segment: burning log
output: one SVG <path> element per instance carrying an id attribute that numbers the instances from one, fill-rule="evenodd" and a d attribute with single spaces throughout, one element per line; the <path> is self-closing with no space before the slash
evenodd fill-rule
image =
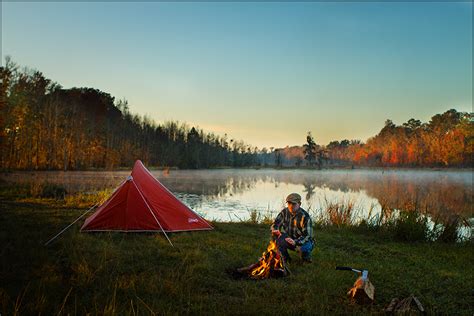
<path id="1" fill-rule="evenodd" d="M 267 250 L 263 253 L 258 262 L 249 266 L 237 269 L 236 271 L 242 276 L 246 276 L 252 279 L 265 279 L 274 277 L 276 278 L 280 277 L 287 276 L 290 272 L 284 258 L 280 253 L 277 246 L 275 241 L 271 240 L 267 248 Z"/>

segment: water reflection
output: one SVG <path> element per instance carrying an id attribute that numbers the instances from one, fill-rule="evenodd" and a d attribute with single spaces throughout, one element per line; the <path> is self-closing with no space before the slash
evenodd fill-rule
<path id="1" fill-rule="evenodd" d="M 304 188 L 303 192 L 307 193 L 306 194 L 305 199 L 306 197 L 306 201 L 310 201 L 315 192 L 316 186 L 316 185 L 310 182 L 306 182 L 303 184 Z"/>
<path id="2" fill-rule="evenodd" d="M 473 218 L 472 206 L 473 198 L 472 171 L 378 170 L 258 170 L 182 170 L 166 172 L 158 171 L 152 172 L 158 179 L 189 206 L 209 219 L 224 221 L 246 220 L 253 209 L 273 217 L 284 205 L 284 197 L 291 192 L 298 192 L 304 197 L 303 207 L 319 217 L 329 203 L 352 203 L 356 217 L 363 218 L 379 212 L 390 212 L 395 209 L 418 209 L 432 215 L 434 218 L 445 217 L 454 214 L 467 218 Z M 88 192 L 117 186 L 129 173 L 129 171 L 107 172 L 89 172 L 20 172 L 1 175 L 1 179 L 9 182 L 23 182 L 42 181 L 63 185 L 69 193 Z"/>

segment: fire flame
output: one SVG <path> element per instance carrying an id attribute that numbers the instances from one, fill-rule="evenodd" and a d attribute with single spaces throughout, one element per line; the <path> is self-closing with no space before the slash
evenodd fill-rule
<path id="1" fill-rule="evenodd" d="M 275 274 L 284 275 L 285 273 L 285 269 L 283 259 L 280 254 L 276 245 L 275 241 L 270 241 L 266 251 L 262 255 L 258 262 L 256 267 L 249 271 L 250 277 L 256 279 L 264 279 L 269 277 Z"/>

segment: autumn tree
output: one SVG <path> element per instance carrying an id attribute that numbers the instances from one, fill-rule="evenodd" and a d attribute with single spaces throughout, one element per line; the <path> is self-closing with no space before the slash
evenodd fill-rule
<path id="1" fill-rule="evenodd" d="M 64 89 L 58 84 L 44 77 L 41 72 L 25 68 L 21 70 L 7 57 L 5 66 L 0 68 L 1 85 L 0 90 L 1 101 L 0 106 L 0 167 L 4 169 L 60 169 L 65 170 L 95 168 L 115 168 L 119 166 L 131 166 L 136 159 L 142 159 L 146 164 L 187 168 L 196 168 L 222 166 L 249 166 L 257 163 L 258 150 L 240 141 L 227 142 L 227 136 L 220 137 L 183 123 L 172 121 L 157 125 L 151 118 L 131 113 L 130 106 L 126 100 L 117 100 L 109 94 L 94 88 L 78 88 Z"/>

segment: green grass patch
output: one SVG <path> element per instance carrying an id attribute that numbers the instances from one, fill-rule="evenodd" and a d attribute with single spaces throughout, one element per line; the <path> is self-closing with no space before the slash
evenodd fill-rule
<path id="1" fill-rule="evenodd" d="M 100 190 L 86 193 L 82 192 L 70 193 L 62 186 L 45 182 L 33 182 L 31 183 L 27 183 L 10 185 L 0 184 L 0 197 L 3 199 L 19 202 L 40 205 L 57 208 L 90 208 L 91 206 L 104 201 L 112 194 L 113 190 L 109 189 Z"/>
<path id="2" fill-rule="evenodd" d="M 474 275 L 470 267 L 474 259 L 473 243 L 415 243 L 396 241 L 374 231 L 345 227 L 326 226 L 315 229 L 316 245 L 313 264 L 304 265 L 294 252 L 290 276 L 282 279 L 258 281 L 233 279 L 227 271 L 256 262 L 270 239 L 269 226 L 256 223 L 215 223 L 215 230 L 207 232 L 177 233 L 170 236 L 175 246 L 171 247 L 161 234 L 107 233 L 79 233 L 79 222 L 47 248 L 42 244 L 85 211 L 42 204 L 3 200 L 0 207 L 0 243 L 0 310 L 2 315 L 23 314 L 89 314 L 125 315 L 160 314 L 266 314 L 299 315 L 381 313 L 393 297 L 403 298 L 413 294 L 418 297 L 430 314 L 459 314 L 472 315 Z M 376 301 L 370 307 L 353 304 L 345 294 L 357 277 L 353 273 L 334 270 L 337 264 L 369 269 L 369 277 L 375 286 Z"/>

